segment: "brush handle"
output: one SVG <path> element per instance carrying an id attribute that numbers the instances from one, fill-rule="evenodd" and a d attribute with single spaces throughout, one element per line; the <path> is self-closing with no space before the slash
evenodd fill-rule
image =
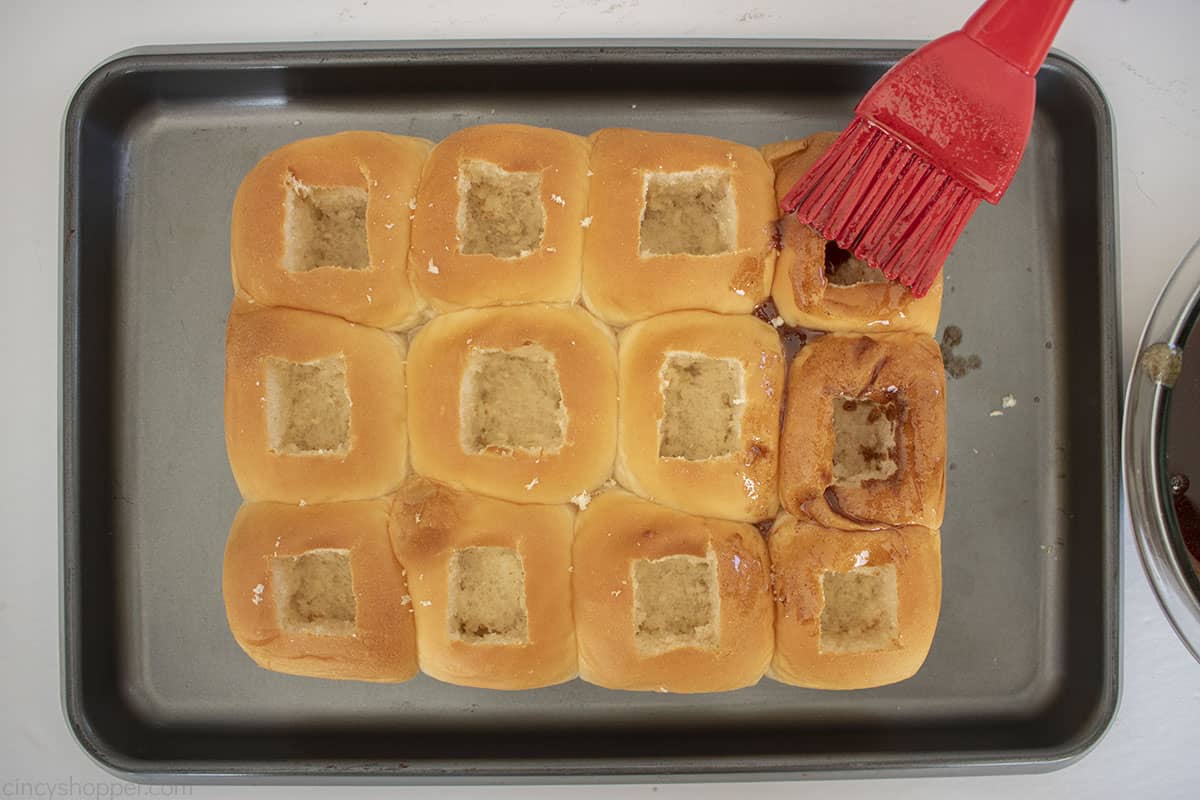
<path id="1" fill-rule="evenodd" d="M 1002 58 L 1027 75 L 1033 75 L 1038 71 L 1073 0 L 987 0 L 962 28 L 966 35 Z"/>

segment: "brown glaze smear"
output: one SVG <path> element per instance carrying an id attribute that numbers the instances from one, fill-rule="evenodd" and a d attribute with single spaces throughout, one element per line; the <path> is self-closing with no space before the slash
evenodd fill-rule
<path id="1" fill-rule="evenodd" d="M 776 327 L 773 320 L 780 319 L 778 309 L 772 298 L 768 298 L 765 302 L 754 309 L 753 314 L 763 321 L 775 327 L 781 341 L 785 359 L 785 369 L 789 366 L 793 358 L 806 343 L 811 331 L 784 323 Z"/>
<path id="2" fill-rule="evenodd" d="M 774 317 L 778 315 L 778 310 L 772 298 L 768 298 L 765 302 L 757 306 L 752 312 L 754 316 L 769 324 Z"/>
<path id="3" fill-rule="evenodd" d="M 755 441 L 747 449 L 743 462 L 744 466 L 748 468 L 754 466 L 757 462 L 770 455 L 770 449 Z"/>
<path id="4" fill-rule="evenodd" d="M 871 521 L 857 517 L 845 511 L 841 506 L 836 490 L 834 486 L 829 486 L 824 490 L 823 497 L 830 510 L 835 514 L 864 527 L 871 527 Z"/>
<path id="5" fill-rule="evenodd" d="M 964 356 L 955 354 L 954 349 L 962 342 L 963 334 L 961 328 L 955 325 L 949 325 L 944 329 L 940 346 L 942 357 L 947 375 L 952 378 L 962 378 L 971 371 L 981 368 L 982 364 L 980 356 L 973 354 Z"/>

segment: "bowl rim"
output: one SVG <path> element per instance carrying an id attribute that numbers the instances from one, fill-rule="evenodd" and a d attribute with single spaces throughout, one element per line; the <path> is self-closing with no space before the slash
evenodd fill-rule
<path id="1" fill-rule="evenodd" d="M 1200 662 L 1200 574 L 1193 566 L 1177 522 L 1167 481 L 1166 458 L 1166 432 L 1175 377 L 1149 368 L 1144 361 L 1148 349 L 1166 347 L 1163 356 L 1181 366 L 1188 337 L 1200 322 L 1200 240 L 1196 241 L 1174 269 L 1155 301 L 1139 338 L 1128 379 L 1122 435 L 1124 485 L 1134 536 L 1142 564 L 1161 608 L 1189 652 Z"/>

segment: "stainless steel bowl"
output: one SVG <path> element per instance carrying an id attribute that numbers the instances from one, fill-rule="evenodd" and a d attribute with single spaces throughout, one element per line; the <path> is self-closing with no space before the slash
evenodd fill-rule
<path id="1" fill-rule="evenodd" d="M 1200 574 L 1185 545 L 1180 523 L 1174 508 L 1172 487 L 1167 468 L 1168 424 L 1171 419 L 1172 402 L 1200 402 L 1200 394 L 1183 394 L 1177 382 L 1185 359 L 1200 359 L 1200 329 L 1191 343 L 1191 352 L 1184 353 L 1189 337 L 1200 322 L 1200 242 L 1196 243 L 1172 274 L 1156 302 L 1142 334 L 1128 384 L 1123 431 L 1124 480 L 1133 526 L 1142 563 L 1161 605 L 1174 628 L 1194 657 L 1200 662 Z"/>

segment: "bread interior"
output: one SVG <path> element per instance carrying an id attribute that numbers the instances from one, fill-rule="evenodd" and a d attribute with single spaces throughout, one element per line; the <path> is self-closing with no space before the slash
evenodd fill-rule
<path id="1" fill-rule="evenodd" d="M 457 224 L 460 251 L 464 254 L 485 254 L 503 258 L 517 258 L 525 256 L 540 248 L 544 233 L 546 215 L 541 196 L 542 174 L 537 172 L 509 172 L 490 162 L 479 160 L 468 160 L 460 164 L 457 182 L 459 197 Z"/>
<path id="2" fill-rule="evenodd" d="M 565 441 L 567 416 L 554 355 L 535 343 L 509 350 L 476 348 L 470 351 L 460 390 L 461 444 L 464 452 L 475 454 L 487 451 L 510 452 L 517 449 L 533 452 L 554 453 L 561 449 Z"/>
<path id="3" fill-rule="evenodd" d="M 701 353 L 681 352 L 668 352 L 660 371 L 660 389 L 663 399 L 663 415 L 659 424 L 659 457 L 697 461 L 727 456 L 740 448 L 742 415 L 745 403 L 744 370 L 740 360 L 729 358 L 712 358 Z"/>
<path id="4" fill-rule="evenodd" d="M 288 180 L 285 204 L 285 231 L 284 268 L 290 272 L 305 272 L 319 268 L 364 269 L 370 266 L 366 221 L 368 193 L 364 188 L 349 186 L 318 187 L 305 185 L 291 175 Z"/>
<path id="5" fill-rule="evenodd" d="M 654 655 L 681 648 L 715 649 L 719 640 L 720 595 L 715 555 L 710 550 L 706 557 L 675 555 L 653 560 L 641 559 L 633 561 L 632 578 L 634 601 L 634 637 L 637 650 L 644 655 Z"/>
<path id="6" fill-rule="evenodd" d="M 271 357 L 265 359 L 267 422 L 268 443 L 271 451 L 278 454 L 345 454 L 349 448 L 351 403 L 347 388 L 345 358 L 339 355 L 317 361 L 302 363 Z"/>
<path id="7" fill-rule="evenodd" d="M 881 393 L 877 398 L 842 396 L 833 397 L 833 425 L 835 440 L 833 460 L 834 485 L 859 486 L 868 481 L 886 480 L 898 472 L 897 455 L 897 428 L 899 405 L 893 393 Z"/>
<path id="8" fill-rule="evenodd" d="M 882 272 L 856 257 L 851 253 L 838 246 L 835 242 L 829 241 L 825 247 L 825 275 L 829 284 L 839 286 L 850 286 L 862 284 L 889 282 Z"/>
<path id="9" fill-rule="evenodd" d="M 879 566 L 859 567 L 846 572 L 826 571 L 821 574 L 821 589 L 823 597 L 818 648 L 820 653 L 864 653 L 891 650 L 899 647 L 897 573 L 893 563 Z"/>
<path id="10" fill-rule="evenodd" d="M 529 641 L 524 565 L 519 554 L 514 548 L 490 546 L 474 546 L 455 550 L 450 562 L 448 580 L 448 618 L 450 639 L 474 644 L 523 644 Z"/>
<path id="11" fill-rule="evenodd" d="M 681 254 L 705 256 L 729 253 L 736 249 L 737 211 L 730 173 L 725 170 L 707 168 L 688 172 L 662 173 L 647 173 L 645 178 L 644 203 L 640 226 L 639 251 L 642 256 Z"/>
<path id="12" fill-rule="evenodd" d="M 349 551 L 342 549 L 316 549 L 294 556 L 272 558 L 273 588 L 280 626 L 284 631 L 333 636 L 345 636 L 354 631 L 357 613 Z"/>

